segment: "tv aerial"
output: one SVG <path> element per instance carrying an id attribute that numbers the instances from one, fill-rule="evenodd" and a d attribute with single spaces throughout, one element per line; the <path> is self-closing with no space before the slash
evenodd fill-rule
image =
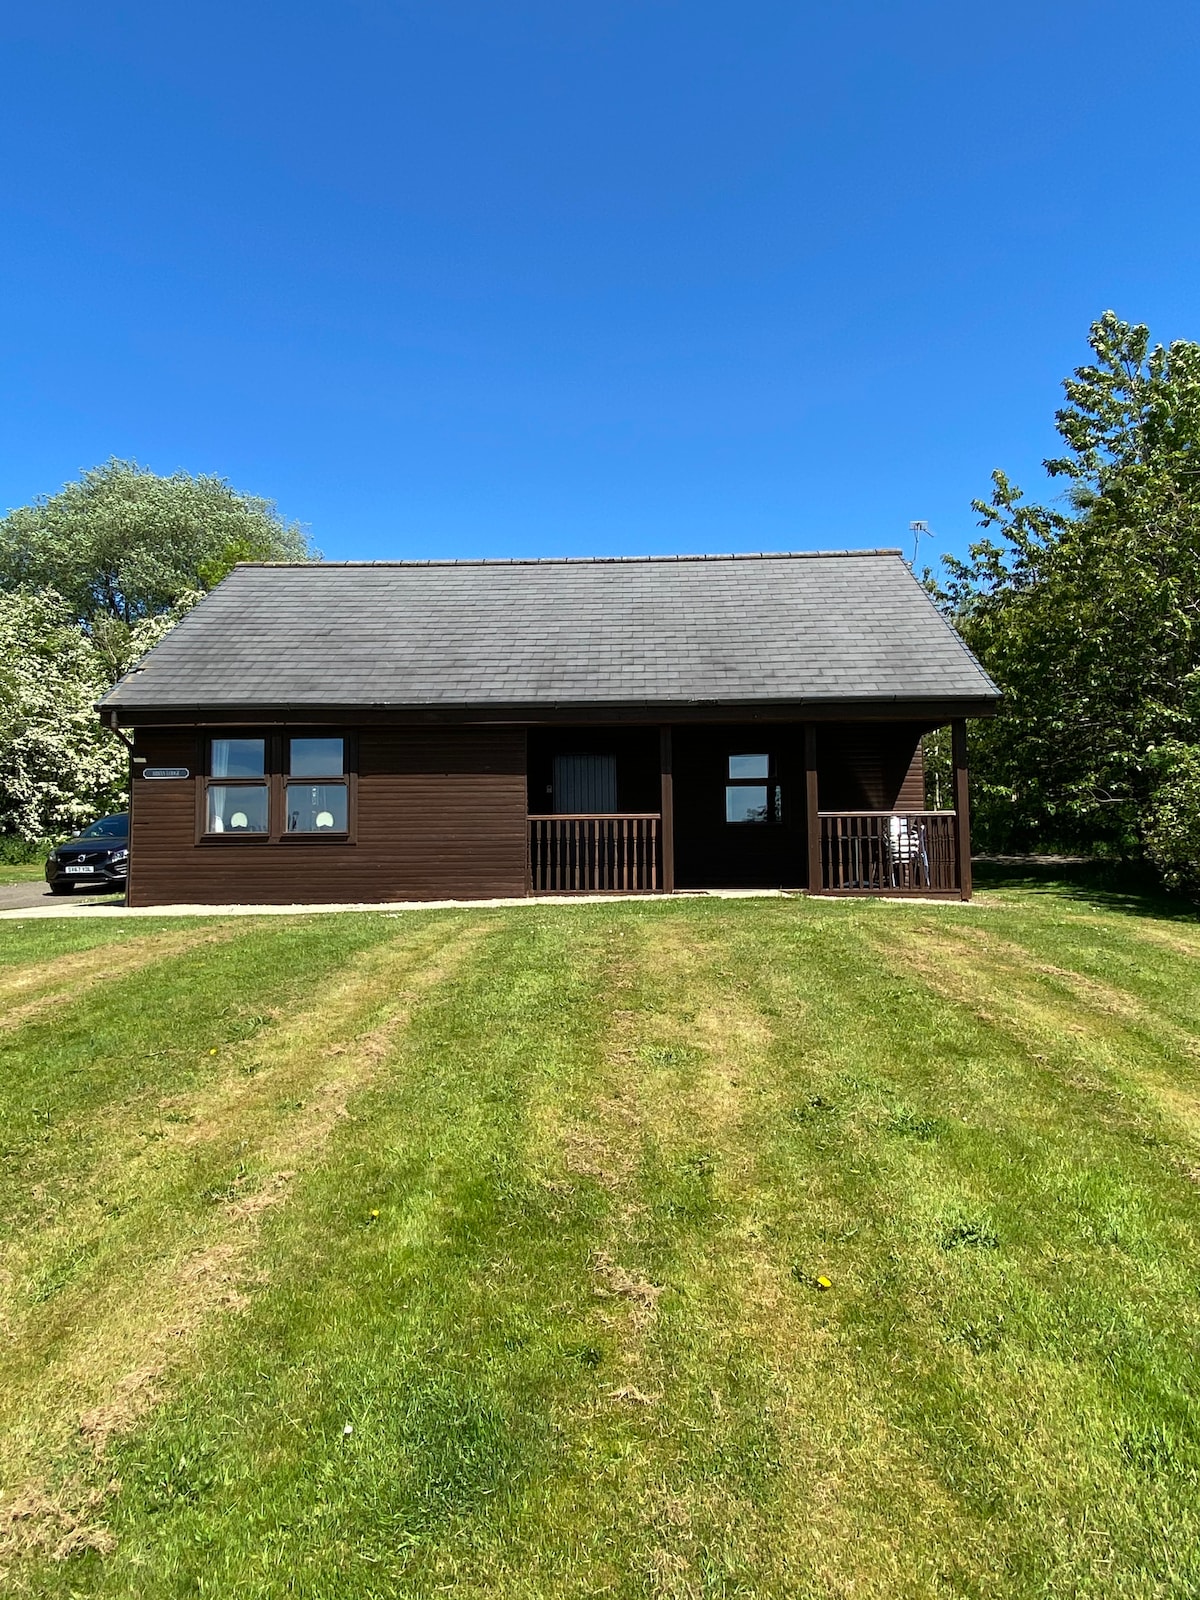
<path id="1" fill-rule="evenodd" d="M 910 564 L 915 570 L 919 547 L 919 542 L 922 537 L 932 538 L 936 537 L 931 530 L 927 521 L 921 520 L 909 522 L 909 529 L 913 536 L 913 556 Z"/>

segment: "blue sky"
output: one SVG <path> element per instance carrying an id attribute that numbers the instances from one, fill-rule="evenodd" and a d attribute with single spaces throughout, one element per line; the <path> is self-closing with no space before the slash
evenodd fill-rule
<path id="1" fill-rule="evenodd" d="M 929 553 L 964 547 L 993 466 L 1038 489 L 1061 378 L 1086 357 L 1087 324 L 1108 306 L 1161 338 L 1200 337 L 1200 117 L 1200 7 L 1179 3 L 755 3 L 580 3 L 209 0 L 200 5 L 26 2 L 1 20 L 0 507 L 21 504 L 113 454 L 159 469 L 213 472 L 278 502 L 332 558 L 649 553 L 905 544 L 910 520 L 927 519 L 939 536 Z"/>

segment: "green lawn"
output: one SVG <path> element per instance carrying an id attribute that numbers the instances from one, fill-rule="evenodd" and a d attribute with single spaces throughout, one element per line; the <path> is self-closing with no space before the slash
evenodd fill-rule
<path id="1" fill-rule="evenodd" d="M 44 860 L 33 863 L 16 864 L 0 863 L 0 885 L 44 880 L 45 868 Z"/>
<path id="2" fill-rule="evenodd" d="M 1187 1596 L 1200 1594 L 1199 923 L 1130 893 L 1028 881 L 959 907 L 784 901 L 702 901 L 327 917 L 0 923 L 0 1591 L 18 1596 L 587 1597 Z"/>

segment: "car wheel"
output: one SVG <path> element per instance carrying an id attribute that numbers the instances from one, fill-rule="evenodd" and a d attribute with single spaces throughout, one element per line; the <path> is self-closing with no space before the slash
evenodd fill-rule
<path id="1" fill-rule="evenodd" d="M 69 894 L 73 891 L 74 885 L 61 883 L 49 883 L 49 890 L 52 895 L 60 895 Z"/>

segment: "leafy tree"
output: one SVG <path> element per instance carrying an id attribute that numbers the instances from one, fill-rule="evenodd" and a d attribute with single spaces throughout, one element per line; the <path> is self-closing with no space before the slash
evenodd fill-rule
<path id="1" fill-rule="evenodd" d="M 975 795 L 980 838 L 994 846 L 1083 846 L 1135 852 L 1145 841 L 1155 793 L 1165 770 L 1156 752 L 1168 744 L 1200 744 L 1200 345 L 1187 341 L 1152 347 L 1148 331 L 1107 313 L 1090 329 L 1093 360 L 1064 384 L 1067 403 L 1055 416 L 1066 453 L 1045 463 L 1050 476 L 1065 480 L 1066 494 L 1057 506 L 1030 504 L 1002 472 L 994 473 L 992 500 L 975 504 L 990 535 L 973 544 L 968 562 L 948 559 L 949 580 L 941 595 L 958 628 L 1005 692 L 1001 714 L 974 736 Z"/>
<path id="2" fill-rule="evenodd" d="M 78 626 L 67 603 L 50 589 L 0 594 L 0 834 L 35 842 L 71 831 L 98 815 L 127 804 L 128 753 L 124 744 L 98 722 L 94 704 L 113 682 L 113 665 L 102 641 Z M 201 596 L 191 593 L 169 611 L 137 621 L 123 636 L 132 660 L 148 651 Z"/>
<path id="3" fill-rule="evenodd" d="M 1168 741 L 1155 752 L 1159 781 L 1154 790 L 1150 820 L 1146 836 L 1147 853 L 1157 866 L 1168 887 L 1195 892 L 1200 891 L 1200 745 Z"/>
<path id="4" fill-rule="evenodd" d="M 0 594 L 0 831 L 32 842 L 73 830 L 99 813 L 117 808 L 123 799 L 127 772 L 127 750 L 100 725 L 93 705 L 109 684 L 106 668 L 89 638 L 75 623 L 70 606 L 51 592 Z"/>
<path id="5" fill-rule="evenodd" d="M 240 560 L 308 560 L 315 555 L 298 526 L 284 521 L 270 502 L 240 493 L 216 477 L 160 476 L 115 458 L 48 498 L 0 518 L 0 832 L 32 841 L 63 832 L 125 802 L 127 752 L 120 741 L 100 726 L 93 707 L 99 696 Z"/>
<path id="6" fill-rule="evenodd" d="M 140 619 L 170 609 L 186 593 L 211 589 L 240 560 L 309 560 L 314 554 L 298 524 L 285 522 L 271 502 L 236 491 L 222 478 L 177 473 L 166 478 L 115 457 L 51 496 L 0 518 L 0 589 L 53 589 L 69 606 L 76 620 L 89 628 L 105 621 L 131 627 Z"/>
<path id="7" fill-rule="evenodd" d="M 88 629 L 81 627 L 95 651 L 107 688 L 162 639 L 204 596 L 200 591 L 187 590 L 167 609 L 144 616 L 131 624 L 109 617 L 97 618 Z"/>

